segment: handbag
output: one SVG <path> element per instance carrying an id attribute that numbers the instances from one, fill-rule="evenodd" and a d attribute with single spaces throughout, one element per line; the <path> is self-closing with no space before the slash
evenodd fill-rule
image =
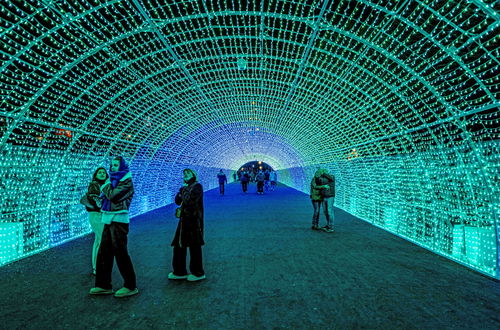
<path id="1" fill-rule="evenodd" d="M 181 217 L 182 207 L 177 207 L 175 210 L 175 216 L 176 218 L 180 218 Z"/>
<path id="2" fill-rule="evenodd" d="M 80 203 L 86 207 L 90 208 L 94 208 L 94 205 L 91 204 L 88 198 L 88 194 L 85 194 L 81 197 L 80 202 Z"/>

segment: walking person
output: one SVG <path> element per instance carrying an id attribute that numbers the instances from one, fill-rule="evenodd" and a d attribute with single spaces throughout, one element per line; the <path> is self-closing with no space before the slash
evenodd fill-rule
<path id="1" fill-rule="evenodd" d="M 86 206 L 86 209 L 89 213 L 89 220 L 92 230 L 94 233 L 94 240 L 92 252 L 92 274 L 96 276 L 96 269 L 97 257 L 100 246 L 104 224 L 102 222 L 102 216 L 101 211 L 102 201 L 100 197 L 100 189 L 101 187 L 109 177 L 105 168 L 103 166 L 96 169 L 93 175 L 92 180 L 89 184 L 87 194 L 87 199 L 91 206 Z"/>
<path id="2" fill-rule="evenodd" d="M 173 259 L 172 261 L 173 271 L 168 274 L 168 279 L 173 280 L 179 280 L 198 281 L 206 278 L 203 267 L 202 254 L 202 246 L 205 244 L 204 239 L 204 218 L 203 195 L 203 187 L 197 180 L 197 175 L 192 169 L 184 169 L 183 174 L 183 179 L 184 183 L 175 197 L 175 203 L 181 206 L 181 214 L 174 238 L 171 244 L 173 247 Z M 189 248 L 190 254 L 190 270 L 191 274 L 187 275 L 186 262 L 187 248 Z"/>
<path id="3" fill-rule="evenodd" d="M 221 169 L 217 176 L 219 184 L 219 189 L 220 195 L 224 195 L 224 184 L 227 183 L 227 178 L 222 169 Z"/>
<path id="4" fill-rule="evenodd" d="M 124 280 L 124 284 L 122 288 L 117 291 L 114 296 L 120 298 L 134 295 L 139 292 L 136 285 L 136 277 L 132 262 L 127 249 L 127 237 L 129 230 L 129 209 L 134 193 L 132 178 L 129 168 L 123 157 L 115 157 L 112 161 L 110 172 L 110 179 L 105 182 L 101 188 L 103 198 L 102 209 L 102 221 L 104 225 L 101 244 L 98 255 L 97 260 L 95 287 L 90 290 L 90 295 L 97 295 L 112 294 L 112 270 L 115 258 L 119 270 Z"/>
<path id="5" fill-rule="evenodd" d="M 320 176 L 317 181 L 318 185 L 322 187 L 321 193 L 323 199 L 322 204 L 327 223 L 326 226 L 322 227 L 321 229 L 327 232 L 333 232 L 334 230 L 333 226 L 334 218 L 334 213 L 333 206 L 334 208 L 335 188 L 335 177 L 329 173 L 327 169 L 323 169 Z"/>
<path id="6" fill-rule="evenodd" d="M 259 171 L 256 176 L 255 179 L 257 183 L 257 193 L 259 194 L 263 194 L 264 192 L 264 186 L 265 176 L 261 169 Z"/>
<path id="7" fill-rule="evenodd" d="M 244 170 L 241 174 L 240 180 L 242 187 L 243 192 L 246 193 L 248 188 L 248 183 L 250 179 L 250 178 L 249 174 L 245 171 Z"/>

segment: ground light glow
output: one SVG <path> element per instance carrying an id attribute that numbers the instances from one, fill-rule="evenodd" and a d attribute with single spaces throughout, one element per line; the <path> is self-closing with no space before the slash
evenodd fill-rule
<path id="1" fill-rule="evenodd" d="M 214 177 L 220 168 L 230 173 L 246 162 L 260 159 L 279 171 L 279 181 L 307 193 L 310 178 L 318 167 L 327 167 L 337 176 L 338 188 L 337 206 L 365 220 L 488 275 L 499 278 L 498 237 L 500 144 L 499 85 L 500 4 L 494 1 L 345 1 L 341 0 L 267 1 L 175 1 L 106 0 L 13 0 L 0 3 L 0 191 L 0 266 L 90 232 L 84 209 L 78 203 L 96 166 L 108 163 L 111 155 L 121 154 L 130 160 L 137 192 L 132 209 L 133 216 L 170 203 L 178 187 L 181 169 L 188 166 L 197 170 L 206 189 L 217 186 Z"/>

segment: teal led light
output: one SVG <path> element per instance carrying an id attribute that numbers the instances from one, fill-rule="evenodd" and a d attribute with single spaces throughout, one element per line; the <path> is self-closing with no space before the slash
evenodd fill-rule
<path id="1" fill-rule="evenodd" d="M 214 175 L 221 167 L 230 173 L 245 163 L 259 159 L 277 170 L 280 181 L 307 193 L 310 179 L 317 167 L 326 167 L 337 176 L 338 189 L 335 205 L 377 226 L 492 277 L 499 277 L 499 213 L 500 115 L 498 98 L 500 89 L 500 8 L 497 1 L 417 1 L 277 0 L 255 1 L 209 1 L 103 0 L 13 0 L 0 3 L 0 235 L 0 266 L 91 232 L 84 209 L 78 203 L 96 166 L 107 165 L 112 155 L 123 155 L 130 161 L 137 193 L 131 211 L 134 216 L 171 203 L 183 168 L 188 166 L 197 170 L 206 189 L 215 188 Z"/>

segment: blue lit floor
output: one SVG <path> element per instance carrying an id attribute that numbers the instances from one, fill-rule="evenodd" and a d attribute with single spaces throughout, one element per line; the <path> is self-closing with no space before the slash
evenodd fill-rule
<path id="1" fill-rule="evenodd" d="M 205 193 L 206 225 L 205 269 L 208 279 L 200 283 L 170 282 L 165 277 L 170 270 L 171 254 L 170 242 L 175 228 L 172 205 L 133 219 L 129 236 L 129 248 L 136 270 L 140 294 L 125 300 L 118 300 L 111 296 L 91 297 L 86 294 L 93 283 L 90 268 L 91 235 L 15 263 L 0 268 L 1 312 L 2 328 L 70 328 L 74 329 L 111 328 L 155 329 L 164 328 L 193 329 L 334 328 L 496 328 L 500 321 L 500 284 L 468 269 L 394 236 L 336 209 L 336 233 L 330 234 L 310 230 L 311 207 L 308 196 L 282 185 L 274 192 L 263 196 L 255 194 L 255 185 L 250 186 L 250 193 L 243 195 L 238 184 L 228 185 L 226 196 L 220 198 L 215 190 Z M 117 290 L 122 283 L 115 265 L 114 284 Z"/>

